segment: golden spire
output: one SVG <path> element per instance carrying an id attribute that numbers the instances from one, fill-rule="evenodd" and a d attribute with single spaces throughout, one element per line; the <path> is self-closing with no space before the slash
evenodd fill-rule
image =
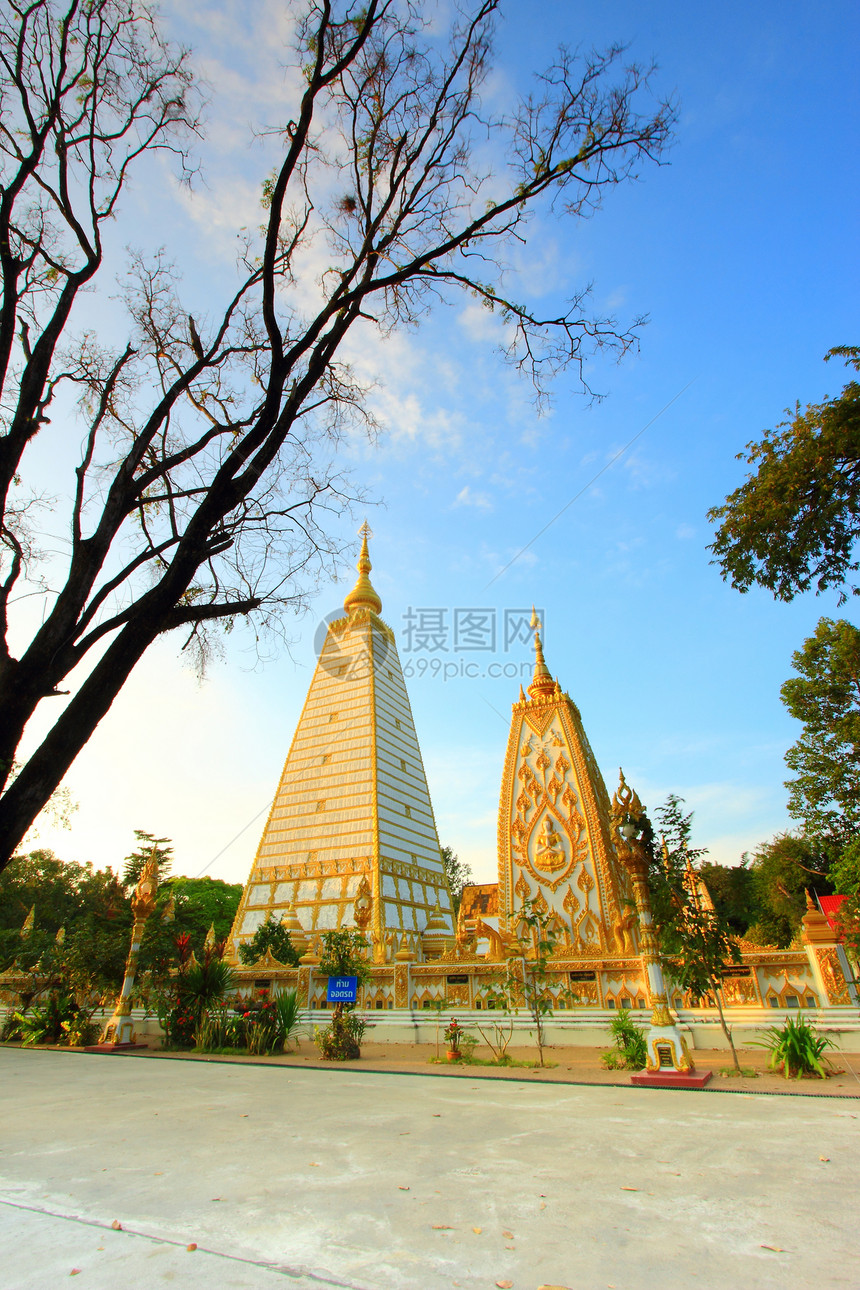
<path id="1" fill-rule="evenodd" d="M 377 614 L 381 613 L 382 602 L 372 585 L 368 576 L 372 567 L 368 550 L 368 537 L 373 535 L 366 520 L 359 531 L 362 537 L 361 550 L 357 566 L 359 577 L 353 589 L 345 598 L 344 607 L 348 612 L 354 608 L 365 607 L 370 609 Z"/>
<path id="2" fill-rule="evenodd" d="M 534 631 L 535 653 L 535 669 L 532 681 L 527 690 L 532 698 L 555 692 L 556 684 L 549 671 L 544 658 L 540 633 L 541 624 L 534 606 L 533 607 L 530 625 Z"/>

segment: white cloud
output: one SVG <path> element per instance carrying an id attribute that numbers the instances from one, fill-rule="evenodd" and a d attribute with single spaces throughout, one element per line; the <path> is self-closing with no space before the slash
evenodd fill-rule
<path id="1" fill-rule="evenodd" d="M 452 506 L 470 506 L 481 510 L 488 511 L 493 509 L 492 504 L 487 494 L 473 491 L 467 484 L 457 495 Z"/>

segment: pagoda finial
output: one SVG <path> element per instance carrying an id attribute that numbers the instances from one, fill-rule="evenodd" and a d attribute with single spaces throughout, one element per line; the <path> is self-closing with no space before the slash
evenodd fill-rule
<path id="1" fill-rule="evenodd" d="M 371 609 L 376 615 L 381 612 L 382 602 L 372 585 L 368 576 L 372 568 L 368 547 L 368 538 L 372 536 L 372 532 L 366 520 L 359 531 L 362 538 L 362 543 L 357 567 L 359 574 L 358 580 L 352 590 L 345 599 L 344 607 L 347 612 L 355 608 L 364 607 Z"/>
<path id="2" fill-rule="evenodd" d="M 549 671 L 544 658 L 540 632 L 541 622 L 533 605 L 530 625 L 534 632 L 535 656 L 535 668 L 532 681 L 528 688 L 529 694 L 534 698 L 544 694 L 553 693 L 556 688 L 556 684 Z"/>

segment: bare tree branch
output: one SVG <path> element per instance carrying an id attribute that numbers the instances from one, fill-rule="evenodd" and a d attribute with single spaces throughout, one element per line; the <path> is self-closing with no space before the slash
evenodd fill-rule
<path id="1" fill-rule="evenodd" d="M 375 428 L 365 389 L 342 358 L 343 341 L 360 325 L 388 332 L 467 292 L 500 315 L 505 357 L 545 396 L 549 377 L 572 365 L 587 390 L 583 364 L 596 347 L 623 352 L 636 342 L 637 327 L 589 315 L 585 287 L 563 308 L 543 312 L 506 289 L 505 256 L 526 242 L 529 218 L 538 213 L 583 218 L 597 209 L 605 191 L 662 155 L 673 123 L 672 106 L 649 101 L 645 73 L 622 65 L 623 49 L 582 56 L 563 50 L 529 96 L 501 117 L 488 113 L 482 100 L 499 0 L 469 0 L 452 25 L 447 45 L 427 33 L 419 0 L 307 0 L 295 46 L 305 80 L 300 96 L 283 104 L 282 161 L 264 185 L 265 228 L 245 237 L 235 286 L 218 316 L 197 323 L 182 300 L 180 282 L 166 255 L 132 258 L 125 289 L 131 331 L 116 348 L 69 332 L 73 304 L 103 267 L 102 222 L 120 215 L 124 186 L 142 156 L 168 149 L 189 173 L 187 146 L 199 128 L 199 107 L 187 53 L 164 42 L 151 13 L 129 0 L 34 0 L 7 5 L 0 19 L 0 602 L 3 630 L 0 667 L 0 867 L 107 710 L 135 664 L 157 636 L 180 628 L 201 659 L 237 617 L 273 627 L 339 559 L 330 524 L 357 496 L 337 465 L 342 435 Z M 21 465 L 26 447 L 43 428 L 60 382 L 78 389 L 84 436 L 73 485 L 65 568 L 26 647 L 13 659 L 7 643 L 9 592 L 36 575 L 24 531 L 32 506 Z M 83 674 L 41 743 L 11 782 L 6 778 L 28 721 L 77 666 Z M 308 263 L 320 243 L 330 256 L 312 305 Z"/>

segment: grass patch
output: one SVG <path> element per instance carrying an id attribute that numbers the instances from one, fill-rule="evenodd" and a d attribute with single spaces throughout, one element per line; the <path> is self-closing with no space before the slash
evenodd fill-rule
<path id="1" fill-rule="evenodd" d="M 750 1079 L 759 1077 L 759 1072 L 752 1068 L 741 1067 L 740 1071 L 736 1070 L 734 1066 L 722 1068 L 718 1071 L 721 1078 L 741 1078 Z"/>

